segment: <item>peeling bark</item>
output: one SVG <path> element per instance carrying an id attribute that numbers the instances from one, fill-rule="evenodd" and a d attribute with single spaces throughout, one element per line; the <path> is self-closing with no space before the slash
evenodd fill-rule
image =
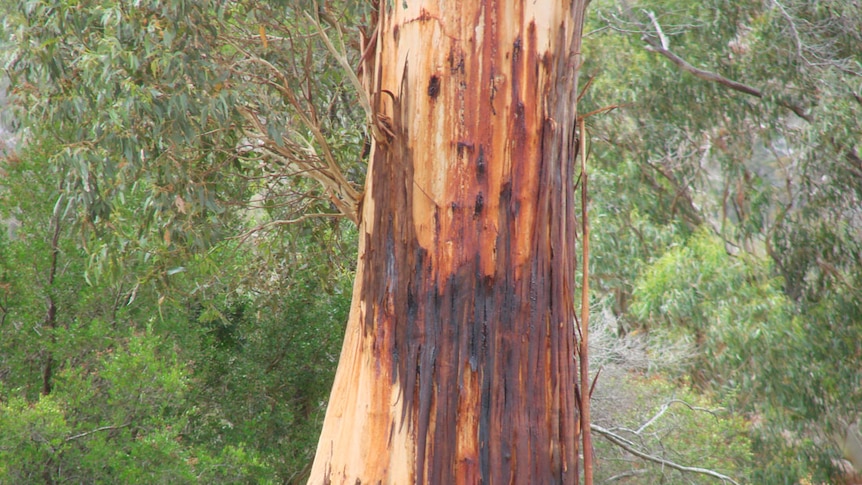
<path id="1" fill-rule="evenodd" d="M 351 312 L 341 358 L 309 483 L 365 484 L 576 483 L 578 422 L 574 389 L 577 381 L 573 299 L 575 255 L 574 171 L 577 76 L 584 3 L 489 1 L 394 2 L 381 4 L 371 97 L 388 139 L 374 142 L 361 215 L 359 258 Z"/>

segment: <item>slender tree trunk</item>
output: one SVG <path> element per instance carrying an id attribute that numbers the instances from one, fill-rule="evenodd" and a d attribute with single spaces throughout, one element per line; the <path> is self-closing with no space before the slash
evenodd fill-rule
<path id="1" fill-rule="evenodd" d="M 53 231 L 51 242 L 51 256 L 46 287 L 47 299 L 46 303 L 47 309 L 45 321 L 45 325 L 49 330 L 51 343 L 53 344 L 55 340 L 54 332 L 57 326 L 57 309 L 53 294 L 55 289 L 53 288 L 58 268 L 59 246 L 59 240 L 61 232 L 61 225 L 62 195 L 55 205 L 51 224 Z M 53 352 L 47 348 L 44 352 L 44 360 L 42 372 L 42 395 L 46 396 L 50 394 L 52 390 L 52 383 L 54 368 Z"/>
<path id="2" fill-rule="evenodd" d="M 380 4 L 376 48 L 366 66 L 382 138 L 373 145 L 361 215 L 359 261 L 346 337 L 309 483 L 368 484 L 577 483 L 578 428 L 575 392 L 577 377 L 573 300 L 575 255 L 574 170 L 577 71 L 585 1 L 385 0 Z"/>

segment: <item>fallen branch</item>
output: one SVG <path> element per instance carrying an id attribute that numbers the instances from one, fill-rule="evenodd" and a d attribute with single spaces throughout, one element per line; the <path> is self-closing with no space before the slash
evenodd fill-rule
<path id="1" fill-rule="evenodd" d="M 592 429 L 611 443 L 640 458 L 649 461 L 683 472 L 696 473 L 711 476 L 715 478 L 736 485 L 740 484 L 728 476 L 727 476 L 709 469 L 681 465 L 663 458 L 654 456 L 644 452 L 637 450 L 632 446 L 630 441 L 596 424 L 592 424 Z"/>

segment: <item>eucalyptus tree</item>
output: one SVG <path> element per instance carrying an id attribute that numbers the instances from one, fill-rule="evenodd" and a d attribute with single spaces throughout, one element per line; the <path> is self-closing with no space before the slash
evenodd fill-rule
<path id="1" fill-rule="evenodd" d="M 301 2 L 197 2 L 152 0 L 140 2 L 34 2 L 19 4 L 9 17 L 16 47 L 7 61 L 28 144 L 49 138 L 55 141 L 49 155 L 63 175 L 62 189 L 83 225 L 82 243 L 92 255 L 93 273 L 109 273 L 118 248 L 157 262 L 152 279 L 166 283 L 181 270 L 180 261 L 228 236 L 252 241 L 256 232 L 311 218 L 347 218 L 359 226 L 359 260 L 347 332 L 311 479 L 311 483 L 577 482 L 579 421 L 574 317 L 576 104 L 582 23 L 587 2 L 392 2 L 308 4 Z"/>
<path id="2" fill-rule="evenodd" d="M 409 2 L 381 5 L 363 72 L 368 76 L 371 129 L 373 140 L 367 182 L 361 206 L 359 264 L 347 334 L 311 478 L 311 483 L 448 483 L 508 482 L 573 483 L 577 481 L 577 444 L 575 340 L 573 325 L 575 105 L 580 38 L 585 3 L 457 2 Z"/>
<path id="3" fill-rule="evenodd" d="M 627 2 L 601 1 L 594 4 L 592 31 L 585 45 L 592 56 L 607 61 L 586 66 L 587 74 L 596 79 L 584 100 L 591 109 L 610 106 L 620 107 L 614 115 L 592 118 L 596 155 L 610 155 L 605 159 L 638 162 L 633 168 L 644 183 L 628 186 L 637 199 L 621 199 L 613 205 L 637 203 L 639 212 L 662 224 L 675 217 L 689 229 L 705 223 L 738 248 L 769 255 L 783 275 L 789 296 L 797 300 L 807 292 L 806 271 L 839 281 L 853 263 L 852 239 L 837 221 L 858 222 L 849 212 L 859 199 L 858 174 L 862 101 L 859 84 L 862 68 L 859 6 L 851 2 L 739 1 L 669 2 Z M 827 257 L 834 273 L 812 259 L 817 251 L 807 251 L 805 239 L 814 242 L 818 222 L 835 221 L 823 234 L 832 233 L 837 246 L 844 248 Z"/>

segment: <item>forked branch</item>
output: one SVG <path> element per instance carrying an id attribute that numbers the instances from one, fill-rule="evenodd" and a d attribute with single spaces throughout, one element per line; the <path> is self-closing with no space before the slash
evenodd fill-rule
<path id="1" fill-rule="evenodd" d="M 684 466 L 663 458 L 651 455 L 645 452 L 636 449 L 630 441 L 619 435 L 609 430 L 598 425 L 593 424 L 592 429 L 611 443 L 640 458 L 654 463 L 683 472 L 696 473 L 710 476 L 723 481 L 728 482 L 734 485 L 740 485 L 735 480 L 728 476 L 712 470 L 704 468 Z"/>
<path id="2" fill-rule="evenodd" d="M 647 12 L 656 31 L 655 36 L 644 34 L 641 38 L 647 45 L 646 49 L 664 56 L 683 70 L 705 81 L 717 83 L 739 92 L 760 98 L 764 97 L 763 91 L 743 83 L 732 80 L 716 73 L 695 67 L 670 50 L 668 40 L 655 16 L 652 12 Z M 782 100 L 777 100 L 779 105 L 792 111 L 801 118 L 810 122 L 811 117 L 802 106 Z M 659 41 L 654 37 L 658 36 Z"/>
<path id="3" fill-rule="evenodd" d="M 359 217 L 358 210 L 360 195 L 349 183 L 335 163 L 334 158 L 327 157 L 327 163 L 316 164 L 320 159 L 315 152 L 313 146 L 300 147 L 285 137 L 278 143 L 267 135 L 268 131 L 257 113 L 250 108 L 240 107 L 238 109 L 248 123 L 247 134 L 260 142 L 262 151 L 270 158 L 283 165 L 293 165 L 310 178 L 318 182 L 324 189 L 341 213 L 358 224 Z M 325 155 L 330 155 L 326 144 Z M 321 133 L 320 140 L 325 143 Z"/>
<path id="4" fill-rule="evenodd" d="M 306 11 L 306 16 L 318 31 L 318 34 L 326 46 L 330 53 L 337 61 L 348 78 L 355 91 L 366 116 L 366 122 L 370 129 L 375 140 L 383 144 L 387 139 L 380 130 L 369 95 L 364 88 L 361 82 L 351 66 L 344 52 L 344 46 L 342 40 L 343 34 L 340 24 L 331 15 L 327 15 L 326 20 L 330 24 L 336 29 L 341 48 L 336 48 L 320 22 L 320 14 L 321 10 L 315 2 L 315 15 L 313 16 Z M 362 57 L 368 56 L 371 52 L 363 52 Z M 378 29 L 375 27 L 375 35 Z"/>

